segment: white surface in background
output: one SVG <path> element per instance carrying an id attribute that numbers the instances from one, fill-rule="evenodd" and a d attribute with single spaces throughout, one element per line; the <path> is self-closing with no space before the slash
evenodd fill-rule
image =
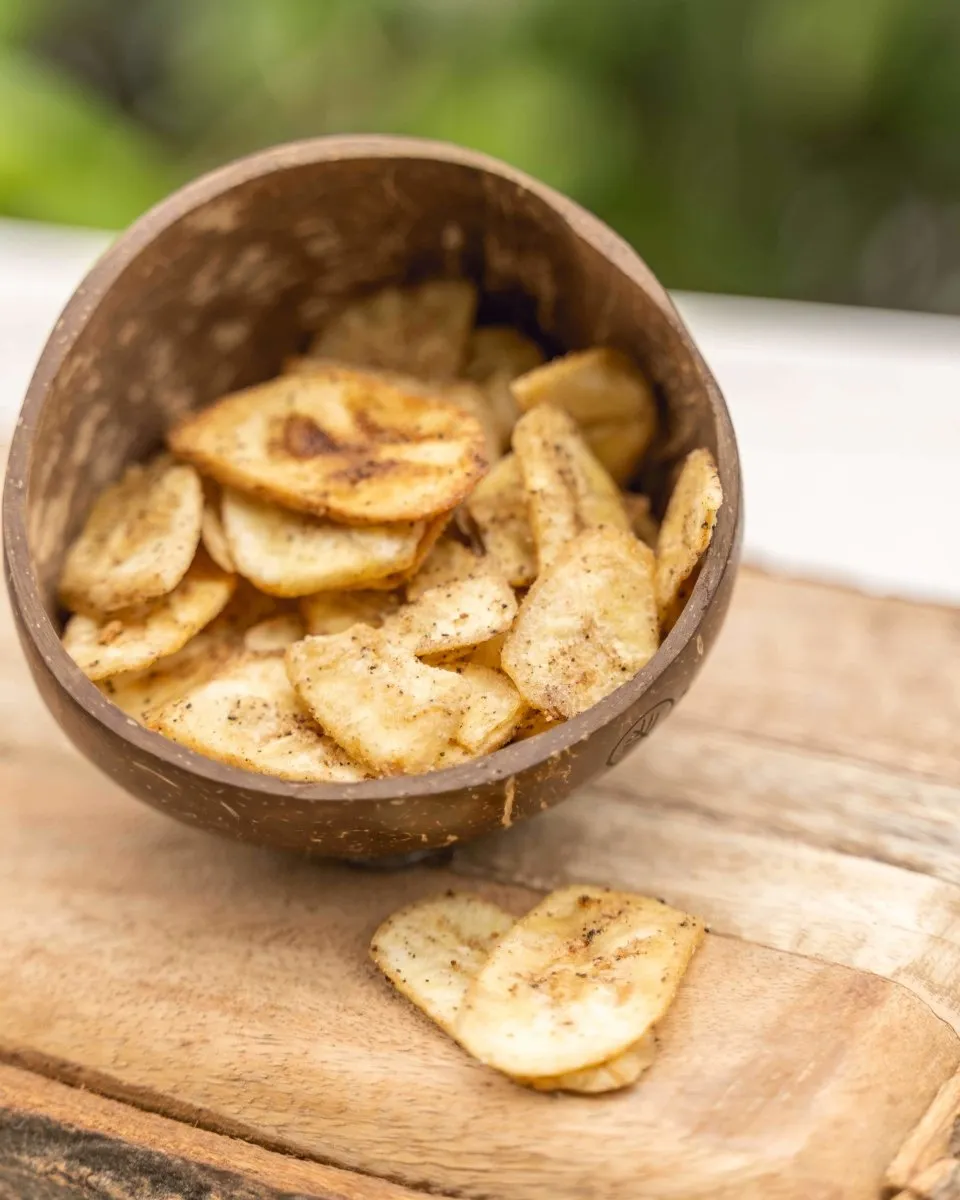
<path id="1" fill-rule="evenodd" d="M 728 400 L 740 444 L 746 497 L 746 559 L 766 566 L 893 594 L 960 604 L 960 319 L 758 300 L 683 294 L 676 300 Z M 63 304 L 108 239 L 102 234 L 0 221 L 0 427 L 10 429 L 41 347 Z"/>

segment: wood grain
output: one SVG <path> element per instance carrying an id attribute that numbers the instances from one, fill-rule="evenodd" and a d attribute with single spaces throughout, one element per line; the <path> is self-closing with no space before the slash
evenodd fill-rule
<path id="1" fill-rule="evenodd" d="M 959 1171 L 950 1137 L 960 1043 L 948 1024 L 960 1029 L 960 887 L 956 747 L 942 732 L 957 699 L 941 668 L 957 650 L 955 614 L 744 573 L 719 649 L 678 715 L 623 764 L 563 807 L 458 853 L 452 867 L 385 875 L 319 866 L 195 834 L 129 801 L 50 736 L 43 712 L 15 671 L 0 676 L 0 717 L 10 717 L 0 747 L 0 1037 L 6 1061 L 81 1083 L 162 1117 L 99 1100 L 143 1129 L 74 1121 L 41 1097 L 30 1114 L 49 1142 L 62 1124 L 152 1150 L 189 1165 L 237 1174 L 230 1186 L 295 1190 L 282 1176 L 253 1175 L 236 1149 L 309 1170 L 338 1171 L 357 1188 L 425 1188 L 468 1197 L 623 1196 L 645 1200 L 878 1200 L 882 1185 L 910 1200 L 956 1200 Z M 407 899 L 448 886 L 474 887 L 521 912 L 543 888 L 574 878 L 659 893 L 706 916 L 714 930 L 664 1028 L 662 1055 L 641 1088 L 601 1101 L 527 1094 L 476 1065 L 392 994 L 367 963 L 364 949 L 377 920 Z M 830 659 L 824 638 L 855 639 L 856 661 Z M 154 1121 L 211 1143 L 163 1142 Z M 775 641 L 773 623 L 805 640 L 805 648 Z M 13 652 L 0 622 L 0 665 Z M 920 651 L 908 662 L 911 626 Z"/>
<path id="2" fill-rule="evenodd" d="M 805 751 L 825 752 L 927 775 L 944 783 L 960 785 L 960 670 L 960 610 L 867 596 L 835 587 L 778 578 L 747 570 L 739 578 L 736 597 L 721 638 L 681 711 L 687 716 L 700 718 L 714 727 L 781 741 Z"/>
<path id="3" fill-rule="evenodd" d="M 602 785 L 587 789 L 572 803 L 500 838 L 480 840 L 457 854 L 461 870 L 507 882 L 522 882 L 545 889 L 580 880 L 670 896 L 679 904 L 704 916 L 717 930 L 755 942 L 840 963 L 896 979 L 918 993 L 943 1019 L 960 1029 L 960 888 L 882 863 L 759 832 L 731 833 L 723 819 L 604 789 Z"/>
<path id="4" fill-rule="evenodd" d="M 293 1193 L 301 1200 L 413 1200 L 415 1193 L 381 1180 L 272 1152 L 242 1141 L 213 1134 L 178 1121 L 172 1121 L 27 1072 L 0 1065 L 0 1200 L 148 1200 L 293 1200 Z"/>
<path id="5" fill-rule="evenodd" d="M 46 771 L 43 793 L 26 770 L 5 769 L 0 829 L 6 868 L 0 880 L 0 912 L 7 914 L 0 956 L 0 1027 L 8 1058 L 46 1071 L 71 1062 L 75 1080 L 208 1127 L 407 1184 L 475 1196 L 519 1197 L 595 1195 L 633 1197 L 639 1171 L 649 1197 L 767 1197 L 774 1179 L 783 1198 L 826 1195 L 855 1153 L 857 1173 L 844 1195 L 872 1198 L 891 1154 L 960 1060 L 960 1042 L 909 992 L 878 977 L 714 935 L 698 957 L 679 1000 L 662 1029 L 662 1053 L 640 1089 L 601 1101 L 529 1094 L 471 1061 L 391 992 L 365 957 L 371 931 L 387 912 L 417 896 L 459 883 L 447 869 L 422 869 L 391 876 L 311 864 L 198 836 L 138 806 L 75 769 Z M 532 891 L 480 883 L 479 889 L 520 912 L 535 901 Z"/>
<path id="6" fill-rule="evenodd" d="M 910 1195 L 937 1200 L 948 1200 L 952 1197 L 960 1197 L 960 1073 L 944 1084 L 924 1117 L 902 1146 L 887 1172 L 886 1183 L 890 1189 L 902 1189 Z"/>

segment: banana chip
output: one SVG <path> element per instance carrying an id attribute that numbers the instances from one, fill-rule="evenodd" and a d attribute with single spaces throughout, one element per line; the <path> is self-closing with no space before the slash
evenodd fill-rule
<path id="1" fill-rule="evenodd" d="M 615 482 L 622 486 L 631 479 L 649 443 L 649 438 L 643 426 L 637 420 L 624 420 L 598 423 L 583 429 L 583 437 L 594 455 Z"/>
<path id="2" fill-rule="evenodd" d="M 386 774 L 418 773 L 441 766 L 446 749 L 453 741 L 470 693 L 469 685 L 451 672 L 422 664 L 412 653 L 390 641 L 383 631 L 359 625 L 344 633 L 327 637 L 310 637 L 289 647 L 286 656 L 288 674 L 298 693 L 320 725 L 355 758 Z"/>
<path id="3" fill-rule="evenodd" d="M 359 366 L 403 372 L 426 379 L 449 379 L 457 374 L 462 363 L 478 299 L 474 286 L 465 280 L 435 280 L 411 287 L 386 287 L 348 305 L 317 335 L 310 349 L 310 354 Z"/>
<path id="4" fill-rule="evenodd" d="M 656 593 L 661 625 L 665 633 L 673 627 L 692 588 L 699 561 L 709 546 L 723 496 L 716 464 L 708 449 L 696 449 L 687 456 L 672 492 L 657 539 Z"/>
<path id="5" fill-rule="evenodd" d="M 463 371 L 464 377 L 484 384 L 500 375 L 511 381 L 544 363 L 544 356 L 538 345 L 510 326 L 501 325 L 476 328 L 469 337 Z"/>
<path id="6" fill-rule="evenodd" d="M 501 663 L 529 704 L 552 717 L 571 717 L 587 709 L 633 677 L 651 658 L 660 644 L 654 587 L 654 554 L 631 534 L 612 529 L 597 529 L 579 534 L 558 558 L 551 569 L 540 576 L 522 603 L 514 627 L 505 640 Z"/>
<path id="7" fill-rule="evenodd" d="M 110 613 L 166 595 L 176 587 L 189 568 L 199 544 L 203 504 L 200 478 L 191 466 L 174 463 L 164 455 L 145 466 L 135 465 L 127 469 L 121 480 L 98 496 L 82 531 L 67 552 L 60 584 L 60 597 L 65 608 L 93 616 Z"/>
<path id="8" fill-rule="evenodd" d="M 455 1038 L 456 1020 L 467 989 L 485 963 L 493 947 L 512 927 L 516 918 L 498 906 L 474 895 L 453 893 L 420 901 L 395 912 L 382 923 L 372 938 L 370 951 L 373 961 L 396 988 L 450 1036 Z"/>
<path id="9" fill-rule="evenodd" d="M 496 573 L 488 556 L 475 553 L 472 549 L 452 537 L 444 537 L 439 540 L 425 560 L 419 570 L 406 584 L 406 596 L 409 601 L 415 601 L 432 588 L 458 582 L 479 575 Z"/>
<path id="10" fill-rule="evenodd" d="M 410 394 L 371 373 L 325 365 L 308 373 L 287 375 L 231 395 L 181 421 L 167 437 L 173 451 L 225 485 L 296 510 L 351 523 L 371 525 L 415 521 L 455 508 L 485 471 L 484 432 L 475 418 L 446 401 Z"/>
<path id="11" fill-rule="evenodd" d="M 511 386 L 512 380 L 543 362 L 543 354 L 536 344 L 509 326 L 492 326 L 475 330 L 469 340 L 463 375 L 481 384 L 488 398 L 491 411 L 500 433 L 502 447 L 508 446 L 512 430 L 521 412 Z"/>
<path id="12" fill-rule="evenodd" d="M 318 593 L 300 600 L 300 613 L 308 635 L 330 635 L 344 632 L 358 624 L 379 628 L 386 618 L 397 610 L 401 601 L 397 593 L 384 591 L 356 591 L 345 593 Z"/>
<path id="13" fill-rule="evenodd" d="M 376 930 L 370 947 L 371 958 L 395 988 L 455 1040 L 459 1013 L 468 989 L 485 964 L 495 946 L 514 926 L 514 917 L 496 905 L 472 894 L 450 894 L 417 902 L 393 914 Z M 589 1094 L 618 1089 L 633 1083 L 652 1060 L 655 1043 L 652 1035 L 606 1064 L 566 1075 L 520 1081 L 538 1090 L 565 1090 Z"/>
<path id="14" fill-rule="evenodd" d="M 299 614 L 293 613 L 280 613 L 264 620 L 248 628 L 242 637 L 245 650 L 257 653 L 276 653 L 285 651 L 286 647 L 303 638 L 307 634 Z"/>
<path id="15" fill-rule="evenodd" d="M 486 552 L 510 584 L 516 587 L 525 587 L 532 583 L 537 573 L 536 551 L 530 517 L 530 510 L 519 464 L 514 454 L 501 459 L 476 486 L 465 503 L 465 508 L 477 527 Z"/>
<path id="16" fill-rule="evenodd" d="M 150 727 L 184 746 L 230 765 L 292 781 L 309 782 L 351 782 L 366 779 L 368 774 L 314 724 L 289 683 L 283 659 L 275 655 L 240 654 L 211 678 L 189 691 L 183 698 L 151 714 Z"/>
<path id="17" fill-rule="evenodd" d="M 552 718 L 537 710 L 529 709 L 520 721 L 514 736 L 514 741 L 518 742 L 533 737 L 557 727 L 562 721 Z"/>
<path id="18" fill-rule="evenodd" d="M 425 529 L 423 522 L 351 527 L 289 511 L 228 489 L 223 496 L 222 519 L 230 550 L 239 571 L 266 593 L 294 598 L 336 588 L 356 588 L 413 568 Z"/>
<path id="19" fill-rule="evenodd" d="M 467 1051 L 482 1061 L 518 1078 L 539 1078 L 562 1075 L 608 1062 L 647 1036 L 669 1008 L 688 965 L 704 934 L 698 920 L 651 898 L 578 885 L 554 892 L 501 936 L 468 989 L 455 1024 L 455 1035 Z"/>
<path id="20" fill-rule="evenodd" d="M 537 1091 L 565 1091 L 586 1094 L 599 1094 L 622 1089 L 633 1084 L 654 1062 L 657 1051 L 657 1038 L 652 1032 L 643 1036 L 632 1046 L 612 1058 L 608 1062 L 555 1076 L 535 1077 L 517 1077 L 517 1081 Z"/>
<path id="21" fill-rule="evenodd" d="M 437 382 L 414 377 L 394 371 L 366 368 L 364 373 L 413 397 L 443 401 L 456 407 L 474 417 L 483 429 L 488 460 L 492 462 L 499 458 L 508 440 L 512 423 L 507 427 L 503 426 L 494 398 L 474 382 L 461 380 Z M 284 374 L 315 374 L 338 369 L 342 364 L 320 358 L 298 357 L 287 360 L 284 365 Z"/>
<path id="22" fill-rule="evenodd" d="M 204 503 L 201 527 L 201 542 L 213 562 L 223 570 L 233 574 L 237 569 L 224 531 L 221 515 L 221 501 L 220 489 L 214 484 L 205 481 L 204 492 Z"/>
<path id="23" fill-rule="evenodd" d="M 469 661 L 478 665 L 499 671 L 503 646 L 507 635 L 503 632 L 475 646 L 469 653 Z"/>
<path id="24" fill-rule="evenodd" d="M 97 687 L 121 710 L 144 725 L 152 712 L 179 699 L 189 691 L 209 678 L 236 653 L 237 645 L 236 639 L 224 635 L 223 630 L 214 630 L 214 621 L 172 655 L 160 659 L 149 669 L 115 675 L 100 682 Z"/>
<path id="25" fill-rule="evenodd" d="M 62 638 L 64 647 L 87 677 L 96 682 L 125 672 L 142 670 L 179 650 L 226 606 L 236 586 L 236 577 L 223 572 L 203 554 L 198 554 L 185 576 L 173 591 L 159 599 L 96 619 L 77 614 L 68 620 Z"/>
<path id="26" fill-rule="evenodd" d="M 490 753 L 504 745 L 511 739 L 526 711 L 526 705 L 513 683 L 503 672 L 473 662 L 451 668 L 469 685 L 470 691 L 461 721 L 456 733 L 456 741 L 474 756 Z"/>
<path id="27" fill-rule="evenodd" d="M 522 410 L 527 411 L 540 404 L 547 403 L 564 410 L 585 428 L 613 421 L 636 423 L 644 430 L 643 452 L 653 439 L 657 424 L 657 410 L 652 390 L 642 374 L 628 357 L 608 348 L 594 348 L 555 359 L 514 380 L 512 388 Z"/>
<path id="28" fill-rule="evenodd" d="M 652 549 L 656 549 L 659 532 L 659 526 L 653 514 L 650 498 L 642 494 L 625 492 L 622 497 L 629 519 L 631 528 L 635 535 Z"/>
<path id="29" fill-rule="evenodd" d="M 603 527 L 628 530 L 629 523 L 619 489 L 590 451 L 572 418 L 562 410 L 547 404 L 540 404 L 522 417 L 514 431 L 513 443 L 527 495 L 539 570 L 548 569 L 576 535 L 584 530 Z"/>
<path id="30" fill-rule="evenodd" d="M 492 575 L 476 575 L 424 591 L 414 603 L 406 605 L 385 621 L 383 628 L 385 634 L 417 655 L 432 655 L 474 647 L 509 628 L 517 612 L 517 602 L 512 588 L 500 577 Z"/>

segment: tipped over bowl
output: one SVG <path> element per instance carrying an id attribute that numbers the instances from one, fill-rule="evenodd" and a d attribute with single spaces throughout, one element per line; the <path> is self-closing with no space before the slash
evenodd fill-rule
<path id="1" fill-rule="evenodd" d="M 41 697 L 81 753 L 128 792 L 181 821 L 237 839 L 333 857 L 364 860 L 442 848 L 510 825 L 551 807 L 641 744 L 685 695 L 722 626 L 734 581 L 741 531 L 740 472 L 735 438 L 722 396 L 666 293 L 636 254 L 601 222 L 549 188 L 494 160 L 453 146 L 403 139 L 352 136 L 295 143 L 245 158 L 190 184 L 150 211 L 116 241 L 77 289 L 50 337 L 29 388 L 12 443 L 4 491 L 3 528 L 7 583 L 20 638 Z M 345 783 L 294 783 L 217 762 L 142 726 L 119 710 L 77 667 L 62 646 L 57 587 L 65 555 L 99 491 L 159 447 L 172 423 L 226 394 L 272 377 L 301 350 L 328 314 L 370 288 L 431 278 L 472 279 L 481 294 L 481 317 L 526 330 L 554 353 L 605 345 L 631 356 L 655 387 L 662 431 L 641 482 L 661 512 L 675 468 L 692 449 L 705 447 L 716 460 L 724 498 L 694 589 L 657 653 L 636 675 L 590 708 L 540 734 L 447 770 Z"/>

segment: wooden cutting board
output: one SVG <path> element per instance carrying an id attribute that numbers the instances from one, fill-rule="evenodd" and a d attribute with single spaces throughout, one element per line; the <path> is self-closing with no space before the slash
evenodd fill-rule
<path id="1" fill-rule="evenodd" d="M 448 865 L 390 874 L 306 862 L 213 840 L 131 802 L 72 754 L 33 698 L 7 626 L 0 640 L 0 1062 L 0 1197 L 408 1197 L 423 1193 L 479 1198 L 624 1197 L 652 1200 L 878 1200 L 886 1187 L 907 1199 L 960 1197 L 955 1122 L 960 1104 L 960 686 L 960 614 L 745 573 L 720 645 L 681 710 L 634 756 L 561 809 L 461 851 Z M 661 1031 L 661 1055 L 638 1087 L 612 1097 L 584 1098 L 530 1094 L 472 1062 L 387 987 L 365 957 L 374 926 L 402 902 L 450 887 L 475 889 L 522 913 L 544 889 L 570 879 L 613 884 L 658 894 L 705 916 L 713 929 Z"/>

